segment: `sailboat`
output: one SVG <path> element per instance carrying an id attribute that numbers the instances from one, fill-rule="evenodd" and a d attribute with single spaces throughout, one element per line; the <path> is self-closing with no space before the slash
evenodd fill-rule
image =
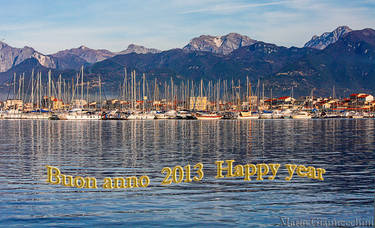
<path id="1" fill-rule="evenodd" d="M 294 119 L 310 119 L 312 118 L 311 114 L 307 113 L 309 112 L 304 111 L 300 111 L 300 112 L 295 113 L 290 116 Z"/>
<path id="2" fill-rule="evenodd" d="M 196 116 L 197 119 L 200 120 L 208 120 L 221 119 L 223 116 L 219 114 L 213 113 L 197 113 Z"/>
<path id="3" fill-rule="evenodd" d="M 240 113 L 237 118 L 240 119 L 259 119 L 259 116 L 256 114 L 254 114 L 250 111 L 244 111 L 240 112 Z"/>
<path id="4" fill-rule="evenodd" d="M 252 106 L 251 101 L 251 84 L 249 81 L 249 95 L 248 93 L 249 101 L 249 111 L 241 111 L 238 116 L 237 119 L 259 119 L 259 116 L 256 114 L 252 114 L 251 107 Z"/>
<path id="5" fill-rule="evenodd" d="M 78 100 L 78 102 L 80 104 L 74 105 L 78 107 L 72 109 L 67 112 L 59 114 L 57 117 L 61 120 L 101 120 L 102 118 L 102 112 L 97 112 L 85 110 L 83 108 L 84 105 L 82 101 L 84 101 L 84 81 L 83 79 L 84 75 L 83 71 L 83 67 L 82 65 L 80 75 L 77 74 L 77 83 L 75 88 L 74 87 L 72 82 L 72 91 L 73 89 L 72 96 L 72 101 L 75 94 L 75 89 L 77 89 L 78 89 L 79 83 L 79 79 L 81 79 L 81 91 L 80 96 L 81 94 L 80 100 Z M 99 78 L 99 87 L 101 87 L 100 76 Z M 77 95 L 78 97 L 78 93 L 77 91 Z"/>

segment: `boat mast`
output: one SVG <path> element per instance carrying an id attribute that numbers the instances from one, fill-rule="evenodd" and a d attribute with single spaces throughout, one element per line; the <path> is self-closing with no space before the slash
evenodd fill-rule
<path id="1" fill-rule="evenodd" d="M 102 102 L 101 89 L 101 78 L 99 74 L 99 100 L 100 110 L 102 106 Z"/>
<path id="2" fill-rule="evenodd" d="M 33 107 L 34 103 L 34 69 L 32 69 L 31 82 L 31 98 L 32 110 L 34 106 Z"/>
<path id="3" fill-rule="evenodd" d="M 136 71 L 134 70 L 133 76 L 134 78 L 133 83 L 134 83 L 133 87 L 134 91 L 134 106 L 136 107 L 134 107 L 136 110 L 137 98 L 137 86 L 136 75 Z"/>
<path id="4" fill-rule="evenodd" d="M 86 94 L 87 106 L 89 109 L 89 80 L 87 83 L 87 92 L 86 90 L 87 93 Z"/>
<path id="5" fill-rule="evenodd" d="M 131 103 L 132 111 L 134 111 L 134 88 L 133 90 L 134 82 L 134 76 L 133 78 L 134 71 L 132 71 L 131 74 L 131 83 L 130 87 L 131 93 Z"/>
<path id="6" fill-rule="evenodd" d="M 264 83 L 262 83 L 262 111 L 264 108 L 264 104 L 265 104 L 264 100 L 265 100 L 264 92 L 265 90 Z"/>
<path id="7" fill-rule="evenodd" d="M 154 83 L 154 94 L 153 99 L 154 103 L 153 101 L 154 105 L 157 98 L 156 97 L 157 91 L 157 79 L 155 76 Z"/>
<path id="8" fill-rule="evenodd" d="M 217 104 L 217 111 L 220 111 L 220 78 L 219 81 L 217 83 L 217 88 L 216 86 L 217 92 L 217 98 L 216 96 Z"/>
<path id="9" fill-rule="evenodd" d="M 51 70 L 49 70 L 48 75 L 48 106 L 50 112 L 51 109 Z"/>
<path id="10" fill-rule="evenodd" d="M 201 79 L 200 88 L 200 96 L 203 97 L 203 79 Z"/>
<path id="11" fill-rule="evenodd" d="M 18 86 L 18 95 L 17 99 L 20 99 L 21 95 L 20 96 L 21 92 L 21 87 L 22 83 L 21 79 L 22 81 L 22 77 L 20 74 L 18 81 L 19 79 Z"/>
<path id="12" fill-rule="evenodd" d="M 67 100 L 67 95 L 68 91 L 66 89 L 66 85 L 65 78 L 63 82 L 64 82 L 63 88 L 64 90 L 63 95 L 63 99 L 62 97 L 64 104 L 65 104 Z"/>
<path id="13" fill-rule="evenodd" d="M 122 97 L 124 100 L 125 102 L 126 98 L 126 94 L 128 93 L 127 89 L 128 91 L 127 80 L 128 80 L 127 77 L 126 67 L 124 67 L 124 80 L 122 92 Z"/>
<path id="14" fill-rule="evenodd" d="M 25 82 L 24 77 L 25 79 L 25 73 L 23 73 L 22 78 L 22 98 L 24 101 L 25 97 Z"/>
<path id="15" fill-rule="evenodd" d="M 235 90 L 236 92 L 236 96 L 237 100 L 236 104 L 237 102 L 237 111 L 239 112 L 241 109 L 241 96 L 240 98 L 241 91 L 240 80 L 238 80 L 238 85 Z"/>
<path id="16" fill-rule="evenodd" d="M 133 111 L 135 110 L 136 106 L 135 101 L 136 103 L 136 78 L 135 74 L 136 74 L 135 70 L 133 70 L 132 75 L 132 107 Z"/>
<path id="17" fill-rule="evenodd" d="M 41 102 L 42 98 L 42 87 L 41 76 L 41 72 L 39 72 L 39 87 L 38 91 L 39 90 L 38 105 L 41 110 L 42 108 L 42 102 L 41 104 L 42 100 Z"/>
<path id="18" fill-rule="evenodd" d="M 245 98 L 246 100 L 246 96 L 250 95 L 249 94 L 249 79 L 247 75 L 246 78 L 246 91 Z"/>
<path id="19" fill-rule="evenodd" d="M 252 110 L 251 103 L 251 84 L 250 80 L 248 85 L 249 91 L 249 95 L 248 93 L 249 97 L 249 109 L 250 115 Z"/>
<path id="20" fill-rule="evenodd" d="M 172 77 L 171 78 L 171 98 L 172 96 L 171 104 L 171 108 L 173 111 L 174 103 L 174 85 Z"/>
<path id="21" fill-rule="evenodd" d="M 272 89 L 272 87 L 270 91 L 271 95 L 271 111 L 273 107 L 273 96 L 272 91 L 273 93 Z"/>
<path id="22" fill-rule="evenodd" d="M 16 99 L 16 74 L 14 71 L 14 76 L 13 85 L 14 89 L 13 87 L 13 99 Z"/>
<path id="23" fill-rule="evenodd" d="M 74 97 L 75 95 L 75 91 L 74 78 L 72 78 L 72 90 L 71 103 L 73 104 Z"/>
<path id="24" fill-rule="evenodd" d="M 147 98 L 146 99 L 145 92 L 145 73 L 143 73 L 143 78 L 142 79 L 143 83 L 142 84 L 142 88 L 143 102 L 143 113 L 145 110 L 145 102 Z"/>
<path id="25" fill-rule="evenodd" d="M 83 81 L 83 64 L 81 67 L 81 103 L 80 101 L 81 105 L 82 107 L 83 95 L 84 86 Z"/>
<path id="26" fill-rule="evenodd" d="M 256 92 L 257 96 L 257 109 L 260 110 L 259 106 L 260 108 L 260 81 L 258 78 L 257 89 L 257 94 Z M 264 96 L 263 97 L 262 99 L 264 100 Z M 264 93 L 262 94 L 264 95 Z"/>
<path id="27" fill-rule="evenodd" d="M 58 99 L 62 100 L 62 78 L 60 77 L 62 77 L 60 73 L 58 83 Z"/>

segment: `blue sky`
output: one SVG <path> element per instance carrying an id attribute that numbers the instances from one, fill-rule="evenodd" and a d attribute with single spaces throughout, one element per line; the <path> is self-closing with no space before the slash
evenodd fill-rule
<path id="1" fill-rule="evenodd" d="M 101 48 L 116 51 L 124 50 L 129 44 L 133 43 L 164 50 L 183 47 L 194 37 L 204 34 L 215 35 L 223 35 L 231 32 L 235 32 L 249 36 L 254 39 L 286 46 L 295 46 L 300 47 L 315 34 L 319 35 L 327 31 L 331 31 L 340 25 L 347 25 L 353 29 L 375 28 L 375 0 L 253 0 L 249 1 L 241 0 L 226 1 L 222 0 L 146 0 L 142 1 L 130 0 L 125 1 L 119 0 L 58 0 L 52 1 L 44 0 L 0 0 L 0 39 L 12 46 L 19 47 L 30 46 L 45 54 L 50 54 L 58 51 L 83 45 L 97 49 Z"/>

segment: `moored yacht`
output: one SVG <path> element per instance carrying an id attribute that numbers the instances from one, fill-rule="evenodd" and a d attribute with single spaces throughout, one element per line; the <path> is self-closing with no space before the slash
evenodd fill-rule
<path id="1" fill-rule="evenodd" d="M 178 111 L 176 117 L 178 119 L 196 119 L 195 116 L 194 117 L 190 111 L 182 110 L 183 111 Z"/>
<path id="2" fill-rule="evenodd" d="M 197 113 L 196 116 L 197 119 L 200 120 L 211 120 L 220 119 L 224 116 L 214 113 Z"/>
<path id="3" fill-rule="evenodd" d="M 260 115 L 260 117 L 258 118 L 263 119 L 273 119 L 273 112 L 271 111 L 263 111 Z"/>
<path id="4" fill-rule="evenodd" d="M 101 114 L 99 113 L 90 112 L 85 110 L 79 109 L 72 109 L 67 113 L 63 113 L 58 115 L 58 118 L 61 120 L 101 120 L 102 118 Z"/>
<path id="5" fill-rule="evenodd" d="M 20 119 L 22 118 L 22 114 L 24 114 L 19 110 L 15 109 L 11 109 L 9 110 L 5 110 L 7 111 L 3 112 L 2 117 L 4 119 Z"/>
<path id="6" fill-rule="evenodd" d="M 252 111 L 242 111 L 242 113 L 241 111 L 237 117 L 237 119 L 259 119 L 259 115 L 251 112 Z"/>
<path id="7" fill-rule="evenodd" d="M 304 111 L 299 111 L 301 112 L 298 112 L 294 114 L 292 114 L 292 118 L 295 119 L 311 119 L 312 117 L 308 112 Z"/>
<path id="8" fill-rule="evenodd" d="M 130 114 L 127 118 L 129 120 L 148 120 L 155 119 L 155 114 L 151 113 L 134 113 Z"/>

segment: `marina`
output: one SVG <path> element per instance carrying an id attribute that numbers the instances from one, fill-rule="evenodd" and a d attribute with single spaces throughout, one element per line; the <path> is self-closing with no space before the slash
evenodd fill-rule
<path id="1" fill-rule="evenodd" d="M 47 81 L 42 79 L 41 73 L 31 75 L 30 80 L 26 82 L 24 74 L 19 76 L 15 75 L 9 83 L 8 99 L 0 103 L 0 119 L 42 119 L 65 120 L 141 120 L 164 119 L 193 119 L 206 120 L 229 119 L 299 119 L 322 118 L 375 118 L 375 100 L 371 94 L 361 93 L 355 93 L 343 98 L 336 98 L 333 87 L 332 97 L 323 97 L 313 96 L 314 88 L 309 96 L 293 98 L 293 87 L 290 96 L 286 96 L 273 98 L 272 87 L 268 98 L 265 89 L 258 80 L 257 85 L 254 89 L 248 77 L 246 82 L 221 80 L 204 82 L 202 78 L 198 83 L 192 80 L 175 82 L 172 78 L 168 81 L 148 80 L 145 74 L 138 74 L 131 70 L 131 78 L 127 74 L 127 68 L 124 68 L 124 76 L 122 85 L 120 85 L 117 98 L 104 99 L 101 78 L 85 82 L 84 77 L 84 70 L 82 66 L 80 73 L 69 82 L 60 75 L 54 78 L 49 70 Z M 25 82 L 29 84 L 26 89 Z"/>

